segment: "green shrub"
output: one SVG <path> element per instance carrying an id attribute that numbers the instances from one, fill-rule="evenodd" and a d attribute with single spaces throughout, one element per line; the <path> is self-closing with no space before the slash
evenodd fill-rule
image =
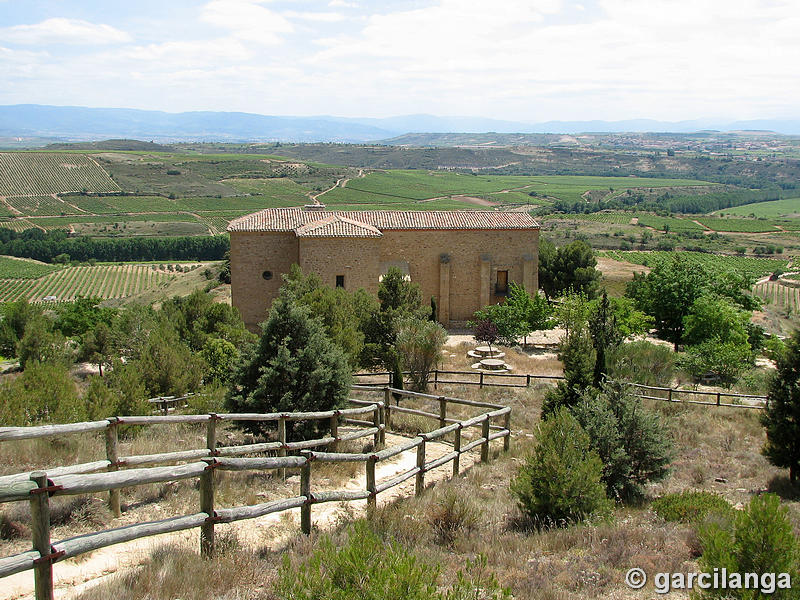
<path id="1" fill-rule="evenodd" d="M 402 598 L 406 600 L 466 600 L 477 598 L 488 600 L 500 600 L 511 596 L 500 587 L 493 575 L 485 575 L 485 559 L 480 558 L 474 563 L 468 562 L 465 571 L 458 572 L 456 584 L 447 592 L 440 591 L 437 586 L 441 567 L 426 564 L 394 540 L 384 540 L 373 531 L 365 521 L 358 521 L 348 529 L 346 542 L 337 546 L 329 535 L 323 536 L 312 554 L 303 562 L 294 565 L 287 555 L 278 573 L 274 589 L 277 597 L 295 600 L 385 600 Z"/>
<path id="2" fill-rule="evenodd" d="M 7 380 L 0 383 L 0 422 L 4 425 L 28 426 L 43 423 L 65 423 L 85 420 L 86 416 L 85 406 L 78 396 L 76 386 L 65 366 L 51 363 L 40 363 L 33 360 L 21 375 L 12 380 Z"/>
<path id="3" fill-rule="evenodd" d="M 447 339 L 447 331 L 439 324 L 428 320 L 424 320 L 413 317 L 409 317 L 398 321 L 399 328 L 396 341 L 396 347 L 401 357 L 401 362 L 404 368 L 410 372 L 410 377 L 413 389 L 419 391 L 426 391 L 428 387 L 428 379 L 432 370 L 437 367 L 441 360 L 442 350 Z"/>
<path id="4" fill-rule="evenodd" d="M 781 505 L 779 497 L 773 494 L 765 494 L 753 498 L 745 510 L 737 512 L 732 519 L 715 520 L 700 526 L 699 539 L 703 553 L 698 562 L 702 572 L 711 573 L 716 568 L 726 568 L 729 573 L 757 573 L 761 582 L 761 574 L 776 574 L 788 573 L 792 582 L 797 582 L 800 545 L 793 532 L 787 508 Z M 773 594 L 760 594 L 750 589 L 731 589 L 709 590 L 707 596 L 734 598 L 798 598 L 797 590 L 780 589 L 780 584 Z"/>
<path id="5" fill-rule="evenodd" d="M 732 509 L 731 505 L 721 496 L 712 492 L 687 490 L 679 493 L 668 494 L 655 500 L 651 505 L 655 513 L 666 521 L 674 522 L 695 523 L 702 522 L 709 514 L 718 513 L 728 515 Z"/>
<path id="6" fill-rule="evenodd" d="M 619 345 L 608 354 L 608 374 L 611 379 L 625 381 L 654 386 L 667 385 L 671 382 L 674 372 L 674 356 L 671 349 L 662 345 L 657 345 L 644 340 Z"/>
<path id="7" fill-rule="evenodd" d="M 673 445 L 667 429 L 662 424 L 658 415 L 643 407 L 640 400 L 631 394 L 627 386 L 611 382 L 603 385 L 601 393 L 594 397 L 591 391 L 585 393 L 581 401 L 572 408 L 572 412 L 589 437 L 592 449 L 596 451 L 603 463 L 603 479 L 608 497 L 621 501 L 634 501 L 643 498 L 645 483 L 664 479 L 669 473 L 669 466 L 672 456 Z"/>
<path id="8" fill-rule="evenodd" d="M 605 487 L 602 482 L 603 465 L 597 453 L 591 449 L 589 437 L 567 408 L 560 408 L 540 426 L 538 440 L 533 452 L 511 484 L 511 491 L 516 497 L 524 513 L 538 525 L 551 526 L 562 526 L 583 520 L 594 515 L 602 515 L 610 511 L 610 501 L 606 498 Z"/>

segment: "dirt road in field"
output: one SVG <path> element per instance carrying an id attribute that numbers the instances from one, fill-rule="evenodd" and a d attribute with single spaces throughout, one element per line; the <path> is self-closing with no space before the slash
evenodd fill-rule
<path id="1" fill-rule="evenodd" d="M 99 584 L 107 578 L 141 564 L 153 549 L 167 543 L 193 544 L 199 549 L 199 529 L 145 538 L 113 546 L 53 565 L 56 598 L 65 600 L 73 598 Z M 240 543 L 256 547 L 278 548 L 300 531 L 300 510 L 293 510 L 221 526 L 220 531 L 234 531 Z M 312 525 L 320 529 L 330 529 L 346 514 L 360 515 L 366 513 L 366 500 L 344 503 L 325 503 L 312 506 Z M 34 575 L 31 570 L 2 579 L 0 587 L 0 600 L 34 600 Z M 376 465 L 376 479 L 379 483 L 416 467 L 416 450 L 411 450 Z M 413 477 L 401 484 L 378 494 L 378 504 L 382 505 L 414 494 L 415 481 Z M 363 490 L 367 486 L 364 472 L 346 482 L 326 485 L 324 480 L 313 483 L 313 491 L 334 490 Z M 426 459 L 430 461 L 452 451 L 452 445 L 429 442 L 426 447 Z M 449 478 L 452 472 L 452 463 L 448 463 L 426 474 L 426 484 Z M 478 457 L 476 451 L 461 456 L 461 471 L 472 466 Z M 405 442 L 408 438 L 386 433 L 387 447 Z M 296 483 L 299 492 L 299 477 L 295 476 L 288 481 Z"/>

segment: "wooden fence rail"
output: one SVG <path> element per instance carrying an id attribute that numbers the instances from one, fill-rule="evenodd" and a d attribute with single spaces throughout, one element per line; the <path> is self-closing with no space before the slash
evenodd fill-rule
<path id="1" fill-rule="evenodd" d="M 386 398 L 413 398 L 435 402 L 442 411 L 424 414 L 442 426 L 391 447 L 383 448 L 390 415 L 386 401 L 353 400 L 357 408 L 311 413 L 176 415 L 121 417 L 81 424 L 0 428 L 0 442 L 103 430 L 107 437 L 108 460 L 0 477 L 0 502 L 29 501 L 32 518 L 32 550 L 0 559 L 0 578 L 27 570 L 34 570 L 37 599 L 53 599 L 53 564 L 101 548 L 150 536 L 200 527 L 200 550 L 203 555 L 213 555 L 215 550 L 214 524 L 255 518 L 297 508 L 301 511 L 301 532 L 310 534 L 312 523 L 312 505 L 321 503 L 366 500 L 369 508 L 376 506 L 378 494 L 415 477 L 415 495 L 425 490 L 425 474 L 452 461 L 453 476 L 459 475 L 460 455 L 480 447 L 480 461 L 488 462 L 491 441 L 502 438 L 505 451 L 509 448 L 511 407 L 393 389 L 355 386 L 356 390 L 381 394 Z M 192 478 L 199 481 L 199 509 L 196 513 L 109 529 L 52 542 L 50 536 L 49 497 L 110 491 L 111 509 L 119 510 L 119 491 L 123 488 Z M 215 503 L 216 471 L 284 471 L 300 469 L 299 495 L 255 505 L 220 508 Z M 119 426 L 127 424 L 152 425 L 163 423 L 206 423 L 208 448 L 123 458 L 117 456 L 116 434 Z M 238 446 L 234 452 L 216 445 L 216 423 L 227 420 L 276 421 L 284 426 L 281 442 Z M 365 466 L 365 490 L 314 490 L 312 476 L 314 463 L 362 462 Z M 289 443 L 285 437 L 285 422 L 310 419 L 328 421 L 332 436 Z M 415 467 L 383 481 L 377 481 L 376 465 L 415 448 L 417 453 Z M 373 452 L 361 453 L 334 452 L 338 442 L 373 435 Z M 426 444 L 441 441 L 452 435 L 453 450 L 433 460 L 426 456 Z M 446 416 L 450 404 L 489 410 L 473 417 L 456 420 Z M 236 457 L 230 455 L 274 451 L 286 453 L 298 449 L 300 454 L 259 457 Z M 480 427 L 480 436 L 462 445 L 462 431 Z M 349 420 L 362 429 L 339 436 L 339 425 Z M 123 469 L 119 467 L 194 460 L 180 465 Z M 351 418 L 369 414 L 373 416 L 372 420 Z M 327 446 L 329 451 L 309 450 L 319 446 Z M 492 424 L 492 419 L 502 419 L 502 425 Z"/>
<path id="2" fill-rule="evenodd" d="M 636 396 L 647 399 L 738 408 L 760 409 L 767 405 L 767 396 L 743 394 L 729 392 L 689 390 L 645 385 L 629 382 L 621 382 L 636 389 Z M 554 376 L 525 373 L 493 373 L 486 371 L 432 370 L 427 383 L 434 385 L 435 390 L 440 384 L 463 385 L 476 385 L 480 387 L 496 387 L 527 388 L 538 381 L 553 382 L 564 379 L 564 376 Z M 386 378 L 375 382 L 366 382 L 355 387 L 382 387 L 393 384 L 393 374 L 389 372 L 368 372 L 354 374 L 358 378 Z M 507 381 L 496 382 L 497 378 L 520 381 L 520 383 L 511 383 Z M 443 379 L 442 376 L 462 376 L 462 379 Z M 696 400 L 696 396 L 703 397 L 711 397 L 712 401 Z M 724 399 L 733 399 L 726 403 Z M 410 374 L 405 371 L 404 376 Z"/>

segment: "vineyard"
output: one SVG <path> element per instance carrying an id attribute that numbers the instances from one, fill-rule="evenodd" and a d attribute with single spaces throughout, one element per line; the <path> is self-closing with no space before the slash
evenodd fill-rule
<path id="1" fill-rule="evenodd" d="M 110 192 L 119 191 L 119 187 L 100 166 L 85 155 L 38 152 L 25 153 L 0 153 L 0 196 L 44 196 L 57 193 L 86 191 L 93 192 Z"/>
<path id="2" fill-rule="evenodd" d="M 777 227 L 769 221 L 752 219 L 738 218 L 698 217 L 697 220 L 708 228 L 715 231 L 726 232 L 756 233 L 777 231 Z"/>
<path id="3" fill-rule="evenodd" d="M 800 198 L 791 198 L 744 205 L 732 208 L 722 209 L 719 213 L 723 212 L 728 215 L 750 216 L 754 217 L 771 218 L 786 216 L 800 216 Z"/>
<path id="4" fill-rule="evenodd" d="M 122 298 L 159 288 L 179 275 L 162 269 L 157 265 L 127 264 L 125 265 L 106 265 L 65 267 L 35 279 L 23 279 L 21 275 L 0 279 L 0 302 L 15 301 L 24 298 L 32 302 L 42 301 L 45 297 L 55 297 L 56 301 L 72 300 L 79 297 Z M 29 263 L 36 266 L 49 266 L 36 263 Z M 0 268 L 4 267 L 6 263 L 0 262 Z M 4 259 L 11 262 L 15 259 Z M 3 269 L 4 275 L 9 272 Z"/>
<path id="5" fill-rule="evenodd" d="M 755 294 L 763 298 L 773 305 L 785 308 L 796 314 L 800 309 L 800 288 L 783 285 L 779 282 L 771 281 L 759 283 L 754 287 Z"/>
<path id="6" fill-rule="evenodd" d="M 700 265 L 712 271 L 729 270 L 734 270 L 753 277 L 760 277 L 768 275 L 779 269 L 785 269 L 790 261 L 782 259 L 719 255 L 697 252 L 682 252 L 678 253 L 663 251 L 642 252 L 638 251 L 619 251 L 612 250 L 598 252 L 598 255 L 614 260 L 652 267 L 661 261 L 677 258 L 693 264 Z"/>
<path id="7" fill-rule="evenodd" d="M 26 279 L 34 279 L 42 277 L 59 269 L 57 266 L 32 260 L 13 258 L 5 256 L 0 256 L 0 272 L 3 278 Z"/>
<path id="8" fill-rule="evenodd" d="M 7 198 L 6 202 L 20 213 L 26 215 L 34 216 L 41 215 L 66 215 L 81 214 L 82 211 L 58 198 L 53 196 L 46 195 L 44 196 L 25 196 L 11 197 Z"/>
<path id="9" fill-rule="evenodd" d="M 692 220 L 684 218 L 668 217 L 644 213 L 637 213 L 636 215 L 639 224 L 661 231 L 681 232 L 688 231 L 702 231 L 703 227 Z"/>

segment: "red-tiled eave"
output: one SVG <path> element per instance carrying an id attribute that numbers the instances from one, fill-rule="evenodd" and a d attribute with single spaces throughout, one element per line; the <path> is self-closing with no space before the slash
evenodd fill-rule
<path id="1" fill-rule="evenodd" d="M 359 237 L 373 228 L 379 230 L 461 229 L 465 230 L 480 229 L 506 230 L 539 229 L 539 225 L 530 214 L 522 212 L 478 211 L 398 211 L 386 210 L 364 211 L 336 211 L 304 210 L 300 207 L 267 209 L 232 220 L 227 228 L 228 232 L 283 232 L 296 231 L 315 222 L 320 222 L 332 231 L 340 229 L 354 235 L 359 228 L 364 230 Z"/>

